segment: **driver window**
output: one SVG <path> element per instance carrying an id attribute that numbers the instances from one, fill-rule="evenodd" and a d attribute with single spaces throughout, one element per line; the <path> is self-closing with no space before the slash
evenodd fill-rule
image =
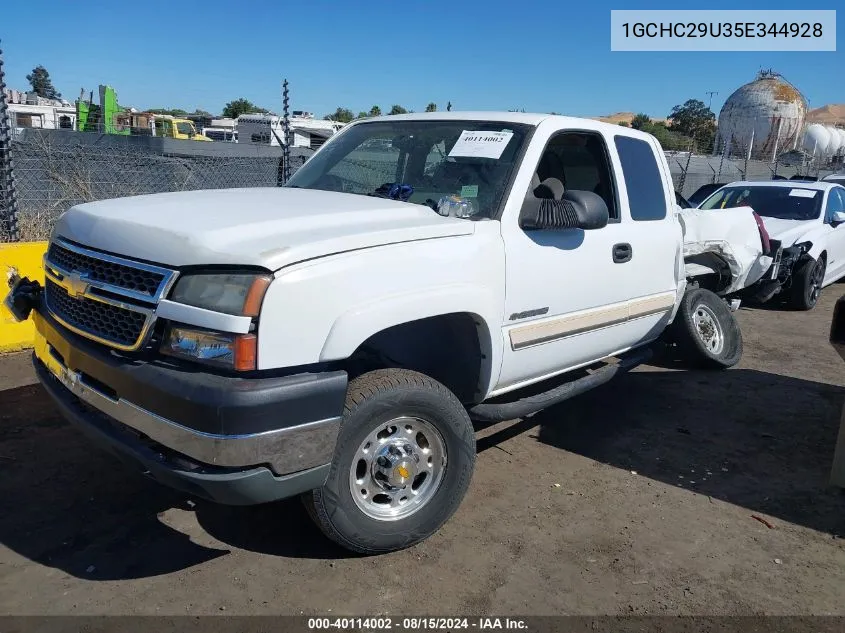
<path id="1" fill-rule="evenodd" d="M 614 186 L 606 145 L 601 135 L 589 132 L 566 132 L 555 135 L 549 142 L 538 164 L 532 186 L 533 193 L 538 197 L 552 197 L 559 200 L 565 190 L 576 190 L 593 192 L 599 195 L 606 203 L 611 221 L 619 221 L 619 215 Z"/>

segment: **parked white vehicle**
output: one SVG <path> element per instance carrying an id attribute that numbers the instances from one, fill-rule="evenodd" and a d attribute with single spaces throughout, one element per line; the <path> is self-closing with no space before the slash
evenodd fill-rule
<path id="1" fill-rule="evenodd" d="M 503 421 L 529 415 L 602 383 L 648 358 L 651 344 L 667 340 L 694 365 L 724 369 L 740 361 L 743 337 L 725 300 L 698 285 L 715 273 L 705 264 L 686 269 L 684 253 L 696 243 L 685 237 L 666 156 L 654 136 L 591 120 L 548 115 L 448 112 L 389 116 L 354 122 L 329 140 L 282 188 L 199 191 L 149 195 L 83 204 L 66 211 L 56 224 L 45 260 L 46 286 L 19 279 L 6 301 L 19 319 L 31 314 L 37 331 L 34 364 L 41 381 L 69 420 L 160 482 L 223 504 L 255 504 L 300 494 L 321 530 L 346 548 L 369 553 L 400 549 L 428 537 L 453 514 L 468 489 L 475 462 L 474 420 Z M 758 235 L 749 210 L 740 249 L 719 241 L 695 254 L 744 253 Z"/>
<path id="2" fill-rule="evenodd" d="M 700 204 L 699 209 L 712 212 L 733 207 L 751 207 L 761 219 L 771 243 L 770 249 L 774 259 L 771 270 L 756 284 L 745 291 L 760 301 L 766 301 L 783 293 L 792 307 L 802 310 L 812 309 L 816 304 L 823 288 L 845 276 L 845 187 L 834 182 L 788 181 L 763 181 L 759 182 L 736 182 L 723 186 Z"/>

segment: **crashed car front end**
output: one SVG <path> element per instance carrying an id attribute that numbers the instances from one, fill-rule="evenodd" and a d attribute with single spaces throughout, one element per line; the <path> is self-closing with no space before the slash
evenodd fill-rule
<path id="1" fill-rule="evenodd" d="M 785 247 L 777 240 L 770 240 L 773 260 L 771 266 L 766 272 L 763 277 L 746 289 L 747 297 L 757 303 L 764 303 L 769 301 L 777 295 L 790 289 L 793 282 L 793 274 L 799 262 L 804 260 L 812 248 L 812 242 L 806 241 Z"/>

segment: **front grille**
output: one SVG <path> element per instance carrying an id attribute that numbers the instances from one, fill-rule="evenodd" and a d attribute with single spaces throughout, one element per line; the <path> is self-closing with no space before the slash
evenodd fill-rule
<path id="1" fill-rule="evenodd" d="M 78 271 L 85 273 L 90 280 L 133 291 L 154 298 L 165 278 L 163 274 L 104 260 L 73 251 L 54 243 L 49 247 L 47 260 L 68 272 Z"/>
<path id="2" fill-rule="evenodd" d="M 71 297 L 66 290 L 48 278 L 45 287 L 46 300 L 49 311 L 66 324 L 93 338 L 102 339 L 109 343 L 124 347 L 131 347 L 137 344 L 143 332 L 147 316 L 143 313 L 102 302 L 84 297 Z"/>

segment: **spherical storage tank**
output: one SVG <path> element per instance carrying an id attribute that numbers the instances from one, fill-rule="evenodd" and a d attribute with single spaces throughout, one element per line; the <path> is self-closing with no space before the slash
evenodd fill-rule
<path id="1" fill-rule="evenodd" d="M 826 156 L 828 151 L 828 147 L 831 143 L 831 134 L 828 128 L 820 124 L 812 124 L 807 127 L 803 141 L 803 147 L 810 155 L 821 157 Z"/>
<path id="2" fill-rule="evenodd" d="M 729 96 L 719 114 L 718 122 L 717 147 L 719 152 L 729 150 L 733 154 L 748 155 L 749 149 L 752 158 L 772 160 L 776 155 L 796 148 L 801 136 L 807 109 L 807 101 L 797 89 L 777 74 L 768 71 L 759 73 L 754 81 L 742 86 Z"/>

